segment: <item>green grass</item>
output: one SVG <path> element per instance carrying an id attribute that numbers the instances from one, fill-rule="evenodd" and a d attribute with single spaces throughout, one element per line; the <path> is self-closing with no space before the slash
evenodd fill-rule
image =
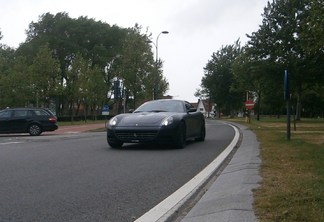
<path id="1" fill-rule="evenodd" d="M 239 122 L 247 125 L 256 134 L 261 146 L 261 155 L 262 163 L 260 173 L 261 177 L 263 178 L 259 188 L 254 191 L 255 202 L 254 207 L 260 222 L 277 221 L 311 221 L 320 222 L 324 221 L 324 119 L 304 120 L 297 122 L 296 132 L 293 129 L 293 122 L 291 130 L 291 140 L 287 141 L 286 130 L 286 119 L 265 118 L 258 121 L 254 120 L 249 124 L 245 123 L 243 119 L 232 119 L 231 121 Z"/>

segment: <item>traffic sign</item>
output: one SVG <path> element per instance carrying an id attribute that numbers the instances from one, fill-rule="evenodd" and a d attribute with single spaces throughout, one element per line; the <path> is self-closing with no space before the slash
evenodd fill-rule
<path id="1" fill-rule="evenodd" d="M 109 105 L 104 105 L 102 109 L 102 115 L 109 115 Z"/>
<path id="2" fill-rule="evenodd" d="M 254 108 L 255 103 L 251 100 L 247 100 L 245 103 L 245 105 L 246 109 L 250 110 Z"/>

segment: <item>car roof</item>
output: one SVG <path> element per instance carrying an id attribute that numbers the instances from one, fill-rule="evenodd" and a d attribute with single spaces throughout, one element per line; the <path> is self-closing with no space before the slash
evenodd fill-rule
<path id="1" fill-rule="evenodd" d="M 156 100 L 150 100 L 153 101 L 176 101 L 183 102 L 187 102 L 187 101 L 180 99 L 160 99 Z M 148 102 L 150 102 L 149 100 Z"/>
<path id="2" fill-rule="evenodd" d="M 44 110 L 48 111 L 48 109 L 46 108 L 41 108 L 33 107 L 29 108 L 25 107 L 27 108 L 17 107 L 19 108 L 8 108 L 1 110 L 0 111 L 11 110 Z"/>

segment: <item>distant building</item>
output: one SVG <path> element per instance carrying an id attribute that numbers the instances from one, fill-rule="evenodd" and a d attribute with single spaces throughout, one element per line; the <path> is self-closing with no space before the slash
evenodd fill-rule
<path id="1" fill-rule="evenodd" d="M 215 105 L 216 104 L 209 99 L 204 100 L 198 99 L 198 102 L 196 103 L 191 103 L 196 109 L 197 107 L 197 111 L 199 111 L 204 114 L 205 117 L 214 117 L 215 115 L 214 109 Z"/>

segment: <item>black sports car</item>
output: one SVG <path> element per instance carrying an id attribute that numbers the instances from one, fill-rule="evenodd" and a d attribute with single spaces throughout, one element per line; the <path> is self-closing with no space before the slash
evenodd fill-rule
<path id="1" fill-rule="evenodd" d="M 113 148 L 119 148 L 125 143 L 150 143 L 150 142 L 170 144 L 182 149 L 186 144 L 186 140 L 192 138 L 198 141 L 204 141 L 205 137 L 205 120 L 203 114 L 197 111 L 190 103 L 181 100 L 167 99 L 163 99 L 161 100 L 155 100 L 144 103 L 132 113 L 115 115 L 117 116 L 111 118 L 107 127 L 107 140 L 109 145 Z"/>

